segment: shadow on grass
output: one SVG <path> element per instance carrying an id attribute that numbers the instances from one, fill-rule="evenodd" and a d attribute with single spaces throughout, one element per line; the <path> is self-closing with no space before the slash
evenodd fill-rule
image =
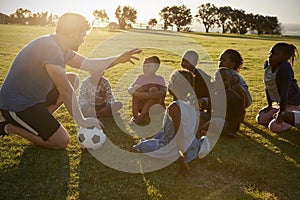
<path id="1" fill-rule="evenodd" d="M 223 182 L 220 182 L 219 176 L 214 175 L 221 172 L 208 169 L 209 165 L 205 164 L 213 158 L 211 157 L 204 161 L 196 159 L 192 162 L 191 167 L 194 172 L 191 177 L 193 179 L 186 178 L 179 174 L 179 166 L 177 162 L 175 162 L 166 167 L 156 171 L 143 174 L 137 174 L 121 172 L 106 166 L 97 160 L 86 150 L 82 150 L 79 168 L 79 199 L 136 199 L 140 200 L 157 199 L 170 199 L 174 200 L 179 199 L 187 200 L 192 199 L 234 199 L 234 197 L 248 197 L 239 190 L 239 184 L 235 182 L 235 184 L 233 188 Z M 123 144 L 123 148 L 128 150 L 132 145 L 132 140 L 124 132 L 122 136 L 116 129 L 110 130 L 116 132 L 108 132 L 108 137 L 113 140 L 113 142 L 119 146 Z M 207 168 L 198 173 L 196 167 L 194 166 L 200 163 L 202 165 L 207 166 Z M 207 183 L 209 180 L 209 184 L 202 187 L 202 183 Z M 109 124 L 109 122 L 104 120 L 105 124 Z M 220 165 L 221 169 L 225 168 L 224 166 Z M 114 124 L 111 122 L 110 127 Z M 227 175 L 223 174 L 224 178 Z M 205 173 L 209 171 L 212 173 Z"/>
<path id="2" fill-rule="evenodd" d="M 69 159 L 66 151 L 57 151 L 40 148 L 34 145 L 32 145 L 25 149 L 21 157 L 19 164 L 11 169 L 3 170 L 0 173 L 0 199 L 41 199 L 45 200 L 60 199 L 67 199 L 67 194 L 70 174 Z"/>
<path id="3" fill-rule="evenodd" d="M 144 184 L 140 174 L 134 174 L 122 172 L 118 171 L 107 166 L 99 161 L 86 150 L 82 150 L 81 155 L 79 167 L 79 199 L 145 199 L 149 199 L 146 192 L 146 188 Z M 100 120 L 102 121 L 105 127 L 105 132 L 107 136 L 113 143 L 121 148 L 128 150 L 132 147 L 133 142 L 131 136 L 128 135 L 121 130 L 114 121 L 113 118 L 104 118 Z M 126 124 L 118 124 L 123 127 Z M 107 152 L 108 154 L 111 152 Z"/>
<path id="4" fill-rule="evenodd" d="M 146 191 L 146 187 L 142 179 L 140 174 L 134 174 L 122 172 L 110 168 L 106 166 L 99 161 L 94 158 L 88 151 L 82 150 L 80 163 L 79 176 L 79 199 L 129 199 L 133 200 L 144 199 L 149 199 Z"/>
<path id="5" fill-rule="evenodd" d="M 299 147 L 300 142 L 299 138 L 300 136 L 300 131 L 292 129 L 281 133 L 273 133 L 269 131 L 271 133 L 266 132 L 247 122 L 244 122 L 244 125 L 254 131 L 254 132 L 259 134 L 269 141 L 273 146 L 274 147 L 273 152 L 279 154 L 284 159 L 292 164 L 297 165 L 295 166 L 300 167 L 300 155 L 299 157 L 300 145 Z"/>
<path id="6" fill-rule="evenodd" d="M 254 179 L 252 184 L 260 191 L 267 191 L 275 195 L 280 199 L 297 199 L 300 195 L 300 156 L 299 154 L 300 148 L 297 142 L 299 142 L 299 131 L 287 131 L 279 134 L 277 133 L 273 133 L 269 130 L 258 124 L 254 125 L 248 122 L 243 122 L 244 126 L 248 128 L 254 132 L 254 134 L 243 134 L 248 144 L 252 144 L 244 155 L 250 162 L 245 167 L 252 171 L 255 170 L 255 174 L 256 178 Z M 242 149 L 241 153 L 245 151 Z"/>
<path id="7" fill-rule="evenodd" d="M 187 178 L 178 174 L 179 164 L 176 162 L 162 169 L 153 172 L 142 174 L 136 174 L 121 172 L 110 168 L 98 161 L 88 152 L 83 149 L 81 156 L 79 174 L 79 199 L 142 199 L 208 199 L 297 199 L 300 194 L 300 178 L 298 162 L 299 162 L 299 146 L 292 146 L 289 141 L 293 141 L 294 136 L 288 137 L 284 140 L 280 137 L 275 137 L 263 128 L 253 125 L 248 122 L 244 122 L 242 130 L 238 138 L 232 139 L 221 137 L 216 146 L 208 156 L 201 160 L 196 159 L 189 164 L 191 169 L 191 176 Z M 115 144 L 119 146 L 123 144 L 124 149 L 130 148 L 133 140 L 125 134 L 120 134 L 119 130 L 113 129 L 116 133 L 111 133 Z"/>

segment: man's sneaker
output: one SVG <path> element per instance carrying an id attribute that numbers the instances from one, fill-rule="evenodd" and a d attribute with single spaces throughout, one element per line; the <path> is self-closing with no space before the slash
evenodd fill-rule
<path id="1" fill-rule="evenodd" d="M 4 122 L 0 122 L 0 137 L 1 135 L 3 139 L 4 136 L 10 135 L 5 131 L 5 126 L 9 123 L 6 121 L 2 121 Z"/>

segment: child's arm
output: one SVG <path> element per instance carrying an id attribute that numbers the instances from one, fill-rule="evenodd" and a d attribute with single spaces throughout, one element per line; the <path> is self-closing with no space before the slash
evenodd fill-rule
<path id="1" fill-rule="evenodd" d="M 150 88 L 149 92 L 146 92 L 146 97 L 150 99 L 157 99 L 164 98 L 166 95 L 166 87 L 162 86 L 159 86 L 159 89 L 155 88 L 156 89 L 152 89 Z"/>
<path id="2" fill-rule="evenodd" d="M 144 99 L 144 100 L 149 98 L 148 96 L 148 92 L 144 92 L 142 87 L 136 86 L 136 88 L 135 88 L 133 93 L 131 94 L 132 96 L 137 98 L 140 99 Z"/>
<path id="3" fill-rule="evenodd" d="M 166 90 L 165 81 L 163 77 L 161 76 L 157 76 L 157 79 L 154 84 L 151 84 L 151 86 L 147 94 L 147 98 L 150 99 L 158 99 L 165 98 L 166 94 Z"/>
<path id="4" fill-rule="evenodd" d="M 147 100 L 148 99 L 157 99 L 164 98 L 166 95 L 166 88 L 162 86 L 160 86 L 158 90 L 156 87 L 153 87 L 148 90 L 150 91 L 145 92 L 142 88 L 142 87 L 137 88 L 132 94 L 133 96 L 138 98 Z"/>
<path id="5" fill-rule="evenodd" d="M 292 83 L 293 78 L 292 80 L 293 74 L 292 69 L 287 66 L 289 65 L 285 65 L 278 71 L 277 75 L 276 80 L 277 87 L 281 98 L 280 99 L 280 110 L 285 111 L 285 108 L 288 102 L 288 95 L 289 89 Z"/>
<path id="6" fill-rule="evenodd" d="M 236 85 L 235 85 L 231 88 L 241 97 L 242 103 L 242 112 L 243 114 L 241 120 L 242 121 L 244 120 L 246 112 L 245 113 L 246 105 L 248 105 L 248 100 L 246 92 L 243 87 L 238 84 Z"/>
<path id="7" fill-rule="evenodd" d="M 128 93 L 132 95 L 133 95 L 133 94 L 140 86 L 134 82 L 133 85 L 132 83 L 128 89 Z"/>
<path id="8" fill-rule="evenodd" d="M 290 66 L 289 65 L 284 63 L 284 64 L 277 73 L 276 82 L 277 87 L 280 95 L 280 109 L 278 113 L 278 120 L 281 120 L 281 113 L 285 111 L 286 110 L 286 106 L 288 103 L 288 94 L 290 87 L 292 83 L 293 78 L 293 72 Z"/>
<path id="9" fill-rule="evenodd" d="M 141 82 L 142 76 L 143 75 L 139 75 L 129 87 L 128 89 L 128 93 L 132 95 L 133 95 L 134 92 L 141 88 L 139 83 Z"/>
<path id="10" fill-rule="evenodd" d="M 177 146 L 179 155 L 179 159 L 178 159 L 180 166 L 180 168 L 179 172 L 184 175 L 186 175 L 190 173 L 190 170 L 188 164 L 185 162 L 184 157 L 184 135 L 183 131 L 181 127 L 181 112 L 179 107 L 176 103 L 172 103 L 169 107 L 169 114 L 173 121 L 176 134 L 175 139 Z"/>

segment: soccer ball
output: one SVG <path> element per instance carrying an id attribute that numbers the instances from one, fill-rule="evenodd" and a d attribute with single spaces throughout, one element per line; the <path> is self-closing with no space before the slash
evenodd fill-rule
<path id="1" fill-rule="evenodd" d="M 98 149 L 102 146 L 106 139 L 106 136 L 102 129 L 99 129 L 95 127 L 91 128 L 85 128 L 81 127 L 78 131 L 77 138 L 78 141 L 81 146 L 88 149 L 94 150 Z"/>

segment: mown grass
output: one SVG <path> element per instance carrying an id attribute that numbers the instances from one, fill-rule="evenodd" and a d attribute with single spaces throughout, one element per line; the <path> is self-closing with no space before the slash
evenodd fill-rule
<path id="1" fill-rule="evenodd" d="M 223 35 L 219 34 L 189 34 L 179 35 L 172 33 L 135 31 L 127 32 L 111 32 L 100 29 L 94 29 L 87 37 L 79 52 L 90 57 L 114 55 L 122 53 L 125 48 L 140 47 L 145 51 L 138 57 L 142 59 L 147 56 L 155 54 L 161 58 L 162 66 L 159 72 L 167 81 L 170 71 L 180 68 L 180 57 L 187 48 L 196 48 L 200 53 L 200 66 L 212 74 L 217 67 L 216 63 L 220 54 L 224 49 L 231 48 L 237 49 L 242 55 L 244 59 L 244 68 L 240 72 L 248 83 L 253 99 L 253 104 L 248 110 L 238 138 L 233 140 L 221 137 L 216 145 L 209 155 L 202 159 L 195 159 L 190 165 L 192 173 L 188 178 L 178 175 L 178 164 L 174 163 L 160 170 L 144 174 L 121 172 L 106 166 L 97 160 L 88 152 L 80 148 L 76 140 L 77 127 L 63 106 L 54 114 L 70 132 L 71 142 L 67 149 L 62 151 L 57 151 L 41 148 L 28 142 L 15 135 L 1 138 L 0 153 L 0 199 L 173 199 L 298 199 L 300 195 L 300 131 L 294 128 L 286 132 L 277 134 L 255 123 L 255 116 L 258 110 L 266 104 L 262 79 L 263 72 L 262 65 L 268 54 L 269 48 L 278 41 L 285 41 L 295 44 L 300 50 L 300 39 L 295 37 L 253 36 Z M 28 42 L 38 36 L 54 32 L 54 27 L 43 27 L 4 25 L 0 25 L 0 84 L 2 84 L 10 64 L 19 50 Z M 141 61 L 137 61 L 135 66 L 128 64 L 122 64 L 106 71 L 105 75 L 112 83 L 116 97 L 128 103 L 126 88 L 141 71 Z M 129 113 L 125 110 L 120 114 L 124 120 L 124 127 L 119 128 L 115 122 L 109 118 L 104 120 L 108 137 L 114 144 L 127 151 L 131 151 L 136 139 L 123 132 L 130 131 L 126 121 L 130 118 Z M 299 60 L 294 67 L 296 78 L 300 80 Z M 86 77 L 87 73 L 79 73 L 82 78 Z M 167 104 L 172 100 L 168 95 Z"/>

